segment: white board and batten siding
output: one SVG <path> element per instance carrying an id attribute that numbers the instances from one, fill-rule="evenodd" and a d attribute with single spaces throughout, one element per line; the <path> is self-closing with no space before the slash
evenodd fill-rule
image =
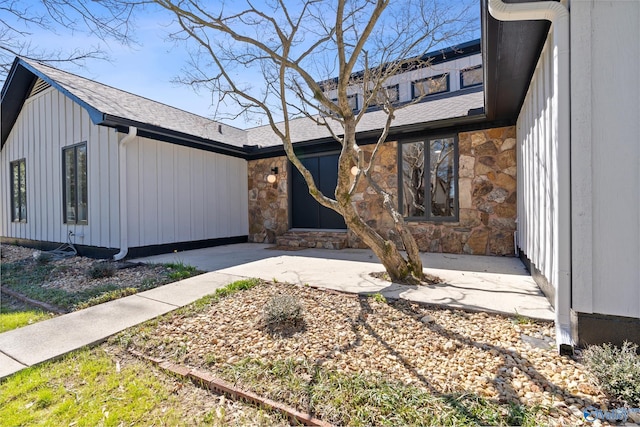
<path id="1" fill-rule="evenodd" d="M 127 179 L 128 239 L 129 247 L 133 247 L 241 236 L 248 235 L 248 190 L 246 161 L 242 159 L 157 141 L 141 137 L 137 137 L 127 145 Z"/>
<path id="2" fill-rule="evenodd" d="M 571 1 L 572 166 L 573 280 L 572 304 L 574 311 L 640 318 L 640 79 L 640 1 Z"/>
<path id="3" fill-rule="evenodd" d="M 518 231 L 518 244 L 521 249 L 552 286 L 557 287 L 558 269 L 558 248 L 554 248 L 554 235 L 557 231 L 557 226 L 554 222 L 554 213 L 558 205 L 557 178 L 554 174 L 554 165 L 557 160 L 558 137 L 557 132 L 557 113 L 554 109 L 555 103 L 554 83 L 552 34 L 550 33 L 542 52 L 517 121 Z"/>
<path id="4" fill-rule="evenodd" d="M 76 235 L 71 239 L 74 243 L 99 247 L 113 248 L 119 246 L 119 215 L 117 169 L 117 133 L 112 129 L 93 125 L 86 111 L 56 89 L 50 88 L 27 99 L 1 152 L 2 178 L 0 193 L 2 198 L 1 221 L 1 233 L 3 237 L 62 243 L 67 241 L 68 232 L 72 231 Z M 62 148 L 82 142 L 87 142 L 88 170 L 88 225 L 65 224 L 63 220 Z M 25 223 L 11 222 L 10 162 L 24 158 L 26 162 L 27 205 L 27 219 Z"/>
<path id="5" fill-rule="evenodd" d="M 640 26 L 640 2 L 592 1 L 571 1 L 571 195 L 558 195 L 554 173 L 558 145 L 569 142 L 558 140 L 556 102 L 553 81 L 554 58 L 549 35 L 536 69 L 517 122 L 518 188 L 518 245 L 552 285 L 558 274 L 557 248 L 553 247 L 554 237 L 559 230 L 553 220 L 559 197 L 571 197 L 571 287 L 571 303 L 573 311 L 640 318 L 640 79 Z"/>
<path id="6" fill-rule="evenodd" d="M 115 249 L 120 247 L 120 228 L 118 141 L 124 137 L 113 129 L 94 125 L 84 109 L 54 88 L 50 88 L 26 100 L 1 154 L 2 169 L 0 191 L 2 202 L 0 229 L 2 237 L 61 243 L 66 242 L 69 230 L 75 234 L 72 240 L 75 244 Z M 144 138 L 137 137 L 126 146 L 127 159 L 128 243 L 132 247 L 242 236 L 248 234 L 248 197 L 246 160 Z M 87 142 L 88 170 L 88 225 L 63 224 L 62 148 L 82 142 Z M 27 187 L 27 222 L 11 222 L 10 161 L 26 159 Z"/>

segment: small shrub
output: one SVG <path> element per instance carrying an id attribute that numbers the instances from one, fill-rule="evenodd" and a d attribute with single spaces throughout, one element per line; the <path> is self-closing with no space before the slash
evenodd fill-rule
<path id="1" fill-rule="evenodd" d="M 110 277 L 114 276 L 115 272 L 115 267 L 112 263 L 106 262 L 96 262 L 89 268 L 88 273 L 89 277 L 96 279 Z"/>
<path id="2" fill-rule="evenodd" d="M 303 320 L 302 307 L 298 299 L 289 295 L 278 294 L 271 297 L 271 298 L 265 305 L 263 312 L 263 320 L 266 326 L 271 326 L 289 324 L 296 325 Z"/>
<path id="3" fill-rule="evenodd" d="M 376 293 L 369 296 L 373 299 L 373 301 L 380 303 L 387 303 L 387 299 L 380 293 Z"/>
<path id="4" fill-rule="evenodd" d="M 631 406 L 640 406 L 640 356 L 637 352 L 639 346 L 626 341 L 620 349 L 610 344 L 606 344 L 599 346 L 591 346 L 586 349 L 583 354 L 585 363 L 597 379 L 604 392 L 613 398 L 624 401 Z"/>

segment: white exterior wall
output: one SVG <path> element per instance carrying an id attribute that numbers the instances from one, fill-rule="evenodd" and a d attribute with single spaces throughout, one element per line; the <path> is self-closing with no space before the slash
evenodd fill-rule
<path id="1" fill-rule="evenodd" d="M 117 135 L 114 130 L 93 125 L 86 111 L 57 90 L 50 88 L 35 96 L 27 99 L 0 154 L 2 169 L 0 187 L 2 206 L 0 214 L 1 235 L 5 237 L 53 242 L 66 242 L 69 230 L 74 232 L 73 243 L 112 248 L 119 246 L 119 213 L 117 171 Z M 62 193 L 62 148 L 87 141 L 88 171 L 88 225 L 67 225 L 63 223 Z M 15 223 L 11 221 L 10 161 L 26 158 L 27 202 L 27 223 Z"/>
<path id="2" fill-rule="evenodd" d="M 557 95 L 554 91 L 554 81 L 558 78 L 554 74 L 553 35 L 550 31 L 539 60 L 517 121 L 517 140 L 518 246 L 526 255 L 552 286 L 556 289 L 559 274 L 558 265 L 558 248 L 554 246 L 554 238 L 558 232 L 558 227 L 554 220 L 554 214 L 557 210 L 559 193 L 557 186 L 558 178 L 554 173 L 558 152 L 557 148 L 559 143 L 569 143 L 569 141 L 558 141 L 557 122 Z"/>
<path id="3" fill-rule="evenodd" d="M 83 245 L 110 248 L 120 248 L 119 203 L 118 142 L 124 136 L 113 129 L 92 124 L 86 110 L 55 89 L 51 88 L 27 100 L 0 154 L 2 168 L 0 187 L 2 206 L 0 210 L 0 232 L 3 237 L 62 243 L 67 241 L 68 231 L 74 231 L 72 242 Z M 247 167 L 246 160 L 138 137 L 126 146 L 127 172 L 128 247 L 133 247 L 248 235 L 248 200 Z M 87 141 L 88 169 L 88 225 L 65 225 L 62 216 L 62 148 Z M 26 158 L 27 186 L 27 223 L 11 222 L 10 161 Z"/>
<path id="4" fill-rule="evenodd" d="M 239 236 L 246 236 L 248 232 L 248 199 L 247 162 L 242 159 L 143 138 L 137 137 L 126 146 L 127 158 L 127 183 L 128 237 L 129 247 L 133 247 Z"/>
<path id="5" fill-rule="evenodd" d="M 572 174 L 573 195 L 572 199 L 573 281 L 572 304 L 575 311 L 586 313 L 597 313 L 640 318 L 640 78 L 640 1 L 626 1 L 582 0 L 571 2 Z"/>

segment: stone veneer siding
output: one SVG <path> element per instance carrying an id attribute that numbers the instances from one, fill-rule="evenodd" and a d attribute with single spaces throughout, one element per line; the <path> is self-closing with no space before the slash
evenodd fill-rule
<path id="1" fill-rule="evenodd" d="M 289 228 L 288 195 L 288 161 L 285 156 L 248 161 L 248 180 L 249 198 L 248 202 L 249 212 L 249 232 L 248 241 L 258 243 L 275 243 L 275 237 L 284 234 Z M 279 168 L 275 183 L 271 184 L 266 181 L 273 167 Z"/>
<path id="2" fill-rule="evenodd" d="M 516 212 L 516 178 L 515 127 L 507 127 L 459 133 L 459 167 L 458 176 L 459 222 L 442 222 L 412 221 L 408 223 L 421 251 L 435 252 L 509 256 L 514 255 L 514 237 Z M 249 161 L 249 242 L 273 242 L 275 235 L 281 235 L 288 230 L 288 192 L 286 157 Z M 353 201 L 367 223 L 379 230 L 383 236 L 396 241 L 391 220 L 382 206 L 380 198 L 362 182 L 353 197 Z M 380 149 L 372 175 L 375 180 L 396 197 L 398 189 L 397 162 L 398 147 L 396 142 L 388 142 Z M 268 184 L 265 179 L 274 165 L 279 167 L 278 181 L 274 184 Z M 354 233 L 348 232 L 348 243 L 350 247 L 364 247 Z M 365 158 L 369 156 L 374 146 L 364 146 Z"/>

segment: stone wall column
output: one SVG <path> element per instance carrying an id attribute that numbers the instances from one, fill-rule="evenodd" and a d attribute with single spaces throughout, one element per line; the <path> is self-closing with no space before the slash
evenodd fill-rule
<path id="1" fill-rule="evenodd" d="M 264 243 L 275 243 L 275 237 L 283 234 L 289 229 L 288 198 L 288 162 L 285 156 L 248 161 L 248 182 L 249 198 L 248 202 L 249 212 L 249 242 Z M 269 183 L 266 178 L 272 173 L 272 169 L 278 167 L 275 183 Z"/>

